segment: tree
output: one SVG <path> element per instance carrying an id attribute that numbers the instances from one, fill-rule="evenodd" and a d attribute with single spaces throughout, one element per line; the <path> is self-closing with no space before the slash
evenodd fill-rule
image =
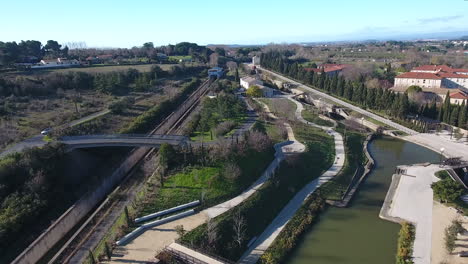
<path id="1" fill-rule="evenodd" d="M 463 193 L 464 192 L 464 188 L 458 183 L 454 181 L 450 178 L 446 178 L 446 179 L 438 181 L 438 182 L 432 184 L 431 186 L 433 190 L 435 195 L 443 202 L 453 202 L 457 200 Z"/>
<path id="2" fill-rule="evenodd" d="M 236 68 L 235 75 L 235 81 L 238 82 L 239 82 L 239 75 L 238 68 Z"/>
<path id="3" fill-rule="evenodd" d="M 242 216 L 241 211 L 242 210 L 238 209 L 234 212 L 233 219 L 234 241 L 238 244 L 239 248 L 241 247 L 246 235 L 246 226 L 247 226 L 245 218 Z"/>
<path id="4" fill-rule="evenodd" d="M 107 242 L 105 244 L 105 252 L 108 259 L 109 260 L 111 260 L 112 255 L 112 251 L 111 248 Z"/>
<path id="5" fill-rule="evenodd" d="M 178 237 L 182 237 L 186 232 L 186 231 L 183 226 L 184 225 L 177 225 L 176 227 L 175 225 L 175 229 L 176 233 L 180 236 Z"/>
<path id="6" fill-rule="evenodd" d="M 458 126 L 461 128 L 465 128 L 467 124 L 468 112 L 468 105 L 467 103 L 466 105 L 464 100 L 462 104 L 461 105 L 458 120 Z"/>
<path id="7" fill-rule="evenodd" d="M 61 45 L 56 41 L 52 40 L 48 40 L 46 46 L 45 44 L 44 49 L 48 52 L 59 52 L 61 48 Z"/>
<path id="8" fill-rule="evenodd" d="M 262 89 L 258 86 L 254 85 L 254 86 L 249 87 L 247 90 L 246 94 L 251 97 L 256 97 L 254 98 L 262 97 L 263 95 Z"/>
<path id="9" fill-rule="evenodd" d="M 422 88 L 416 85 L 412 85 L 410 86 L 406 89 L 406 93 L 409 94 L 417 93 L 422 92 Z"/>
<path id="10" fill-rule="evenodd" d="M 223 171 L 226 178 L 231 180 L 235 180 L 240 176 L 242 172 L 240 168 L 237 164 L 233 162 L 229 162 L 224 166 L 224 170 Z"/>
<path id="11" fill-rule="evenodd" d="M 450 96 L 449 91 L 447 91 L 444 102 L 442 107 L 443 111 L 442 121 L 446 123 L 449 123 L 450 120 L 451 110 Z"/>
<path id="12" fill-rule="evenodd" d="M 207 222 L 206 224 L 207 228 L 207 237 L 208 243 L 211 248 L 215 248 L 218 240 L 218 226 L 216 222 L 212 219 L 210 218 Z"/>
<path id="13" fill-rule="evenodd" d="M 146 49 L 153 49 L 154 47 L 154 46 L 153 42 L 147 42 L 143 44 L 143 48 Z"/>

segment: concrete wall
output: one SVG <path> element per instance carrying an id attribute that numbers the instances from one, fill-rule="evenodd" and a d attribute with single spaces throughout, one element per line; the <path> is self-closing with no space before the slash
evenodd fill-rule
<path id="1" fill-rule="evenodd" d="M 141 148 L 135 149 L 112 175 L 104 179 L 99 186 L 93 191 L 89 192 L 72 206 L 45 231 L 27 248 L 11 263 L 13 264 L 31 264 L 35 263 L 46 253 L 67 233 L 103 199 L 107 196 L 107 195 L 136 164 L 148 152 L 150 148 L 143 147 Z"/>

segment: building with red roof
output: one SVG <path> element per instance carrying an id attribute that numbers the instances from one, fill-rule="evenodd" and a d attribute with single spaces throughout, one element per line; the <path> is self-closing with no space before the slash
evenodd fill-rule
<path id="1" fill-rule="evenodd" d="M 327 74 L 328 75 L 334 75 L 338 74 L 344 69 L 350 66 L 351 65 L 345 64 L 322 64 L 315 68 L 306 68 L 303 70 L 310 72 L 312 71 L 319 74 L 323 72 Z"/>
<path id="2" fill-rule="evenodd" d="M 440 94 L 449 89 L 455 89 L 468 90 L 468 69 L 460 69 L 452 68 L 446 65 L 422 65 L 414 68 L 409 72 L 401 74 L 395 77 L 394 89 L 402 91 L 410 86 L 415 85 L 420 86 L 423 90 L 435 92 Z"/>
<path id="3" fill-rule="evenodd" d="M 458 92 L 450 93 L 450 102 L 453 104 L 459 104 L 461 105 L 464 101 L 466 105 L 468 102 L 468 93 L 463 91 L 456 91 Z"/>

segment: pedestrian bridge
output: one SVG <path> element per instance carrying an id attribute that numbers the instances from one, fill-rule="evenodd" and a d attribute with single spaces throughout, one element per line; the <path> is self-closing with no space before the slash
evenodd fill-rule
<path id="1" fill-rule="evenodd" d="M 120 147 L 158 147 L 165 143 L 170 145 L 182 147 L 187 144 L 189 138 L 185 136 L 173 135 L 155 135 L 133 134 L 114 134 L 110 135 L 95 135 L 73 136 L 67 136 L 61 137 L 58 141 L 68 146 L 68 150 L 83 148 L 107 147 L 111 146 Z"/>

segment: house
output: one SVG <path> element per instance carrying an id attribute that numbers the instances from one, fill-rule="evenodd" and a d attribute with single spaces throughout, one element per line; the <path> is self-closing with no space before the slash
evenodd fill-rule
<path id="1" fill-rule="evenodd" d="M 331 76 L 339 74 L 342 70 L 351 66 L 352 65 L 344 64 L 322 64 L 315 68 L 305 68 L 304 70 L 308 72 L 312 72 L 311 71 L 315 73 L 320 74 L 323 72 L 326 74 Z"/>
<path id="2" fill-rule="evenodd" d="M 247 90 L 248 89 L 252 86 L 256 85 L 259 86 L 263 86 L 263 82 L 262 81 L 250 76 L 245 76 L 247 77 L 242 77 L 240 80 L 240 86 Z"/>
<path id="3" fill-rule="evenodd" d="M 461 105 L 464 101 L 465 102 L 465 106 L 468 102 L 468 93 L 463 91 L 456 91 L 458 92 L 450 93 L 450 103 L 453 104 Z"/>
<path id="4" fill-rule="evenodd" d="M 254 56 L 252 59 L 252 63 L 254 66 L 259 65 L 260 65 L 260 56 Z"/>
<path id="5" fill-rule="evenodd" d="M 73 59 L 71 60 L 63 58 L 58 58 L 56 59 L 44 59 L 42 60 L 37 64 L 31 66 L 31 69 L 51 68 L 73 67 L 81 65 L 80 64 L 79 60 Z"/>
<path id="6" fill-rule="evenodd" d="M 224 72 L 222 68 L 218 67 L 214 67 L 208 70 L 208 76 L 210 77 L 214 77 L 218 78 L 222 77 Z"/>
<path id="7" fill-rule="evenodd" d="M 394 90 L 401 91 L 405 91 L 410 86 L 415 85 L 420 86 L 423 90 L 437 93 L 438 94 L 445 94 L 448 89 L 461 89 L 463 90 L 468 89 L 468 69 L 460 69 L 454 68 L 444 65 L 425 65 L 413 68 L 410 72 L 403 73 L 395 77 Z"/>

